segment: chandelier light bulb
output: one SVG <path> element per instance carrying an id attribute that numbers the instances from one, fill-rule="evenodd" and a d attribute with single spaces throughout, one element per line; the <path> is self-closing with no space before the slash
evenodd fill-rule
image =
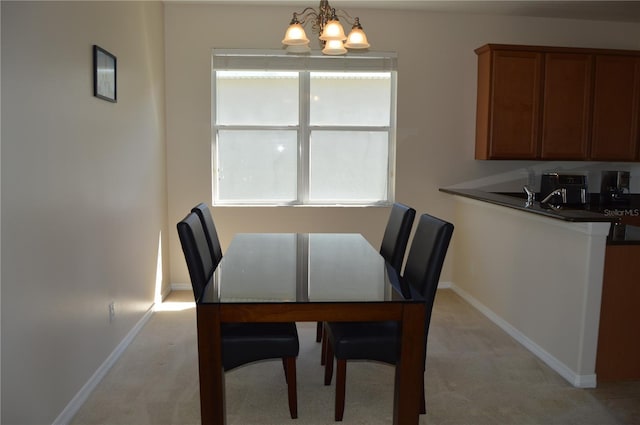
<path id="1" fill-rule="evenodd" d="M 338 40 L 343 41 L 347 38 L 345 34 L 342 26 L 338 20 L 330 20 L 325 26 L 323 32 L 319 38 L 324 41 L 334 40 Z"/>
<path id="2" fill-rule="evenodd" d="M 301 45 L 308 44 L 309 40 L 306 35 L 304 29 L 300 23 L 292 23 L 288 28 L 282 41 L 283 44 L 291 46 L 292 45 Z"/>
<path id="3" fill-rule="evenodd" d="M 363 30 L 359 22 L 359 18 L 355 17 L 355 22 L 353 26 L 351 31 L 348 36 L 345 45 L 345 47 L 352 49 L 365 49 L 371 46 L 368 42 L 366 35 Z"/>
<path id="4" fill-rule="evenodd" d="M 345 48 L 342 40 L 328 40 L 322 52 L 323 54 L 330 55 L 342 55 L 348 52 L 346 48 Z"/>

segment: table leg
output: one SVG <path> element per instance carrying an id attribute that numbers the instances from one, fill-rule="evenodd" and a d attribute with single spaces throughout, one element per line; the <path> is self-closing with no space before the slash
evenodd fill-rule
<path id="1" fill-rule="evenodd" d="M 197 322 L 198 350 L 200 393 L 201 425 L 226 425 L 224 370 L 222 366 L 221 339 L 221 331 L 219 310 L 216 305 L 197 304 Z"/>
<path id="2" fill-rule="evenodd" d="M 424 361 L 425 307 L 424 303 L 407 303 L 403 309 L 402 328 L 401 351 L 400 360 L 396 366 L 395 372 L 393 425 L 415 425 L 419 424 L 419 418 L 422 393 L 420 386 L 423 382 L 421 375 L 424 373 Z"/>

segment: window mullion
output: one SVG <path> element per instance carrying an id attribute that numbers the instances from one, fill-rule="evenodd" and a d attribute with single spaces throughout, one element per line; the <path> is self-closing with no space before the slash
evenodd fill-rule
<path id="1" fill-rule="evenodd" d="M 389 119 L 390 127 L 388 131 L 389 138 L 388 139 L 388 162 L 387 195 L 387 199 L 391 201 L 395 200 L 396 161 L 396 148 L 397 108 L 397 73 L 391 73 L 391 93 L 390 115 Z"/>
<path id="2" fill-rule="evenodd" d="M 309 102 L 310 96 L 310 72 L 300 72 L 299 85 L 299 120 L 298 143 L 299 153 L 298 176 L 298 200 L 303 204 L 307 204 L 309 200 L 310 146 L 310 106 Z"/>

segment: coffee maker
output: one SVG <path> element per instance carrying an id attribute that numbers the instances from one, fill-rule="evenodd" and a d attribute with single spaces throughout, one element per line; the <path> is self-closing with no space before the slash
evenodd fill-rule
<path id="1" fill-rule="evenodd" d="M 626 171 L 602 171 L 601 176 L 601 185 L 600 198 L 601 204 L 608 205 L 629 203 L 630 199 L 630 172 Z"/>
<path id="2" fill-rule="evenodd" d="M 555 205 L 576 208 L 584 208 L 589 202 L 589 194 L 587 180 L 587 176 L 580 174 L 568 174 L 557 172 L 548 172 L 541 175 L 541 189 L 540 191 L 541 203 L 550 203 Z M 557 196 L 553 195 L 558 191 Z"/>

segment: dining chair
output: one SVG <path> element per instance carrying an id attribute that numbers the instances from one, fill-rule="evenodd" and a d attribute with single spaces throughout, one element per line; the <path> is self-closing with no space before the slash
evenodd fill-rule
<path id="1" fill-rule="evenodd" d="M 401 331 L 398 321 L 382 321 L 380 322 L 326 322 L 324 335 L 326 342 L 325 385 L 330 385 L 333 372 L 333 359 L 336 358 L 336 380 L 335 421 L 342 421 L 345 404 L 345 392 L 347 360 L 371 360 L 396 365 L 399 359 Z M 431 315 L 439 279 L 454 228 L 453 224 L 424 213 L 420 218 L 408 255 L 402 279 L 420 293 L 424 297 L 426 308 L 424 344 L 425 348 L 424 355 L 426 364 L 426 345 Z M 424 369 L 421 377 L 422 389 L 421 413 L 426 413 L 426 406 L 424 390 Z"/>
<path id="2" fill-rule="evenodd" d="M 200 203 L 190 210 L 197 214 L 202 224 L 209 248 L 214 268 L 219 263 L 223 255 L 221 246 L 213 219 L 209 207 L 204 203 Z"/>
<path id="3" fill-rule="evenodd" d="M 299 353 L 299 342 L 296 324 L 288 321 L 287 323 L 225 323 L 221 324 L 222 344 L 222 364 L 225 372 L 246 364 L 262 360 L 281 358 L 283 364 L 288 390 L 288 398 L 290 415 L 292 419 L 297 418 L 297 403 L 296 358 Z M 211 256 L 209 247 L 201 221 L 196 213 L 191 212 L 176 225 L 188 269 L 196 303 L 200 302 L 206 285 L 211 283 L 216 267 Z"/>
<path id="4" fill-rule="evenodd" d="M 400 203 L 395 203 L 392 207 L 383 237 L 380 249 L 380 253 L 391 265 L 400 274 L 409 238 L 416 213 L 415 209 Z"/>
<path id="5" fill-rule="evenodd" d="M 395 202 L 392 207 L 385 229 L 379 252 L 392 267 L 399 273 L 400 273 L 416 212 L 414 209 L 404 204 Z M 316 341 L 323 344 L 321 351 L 321 365 L 325 364 L 326 343 L 323 339 L 323 327 L 322 322 L 318 322 L 316 332 Z"/>

